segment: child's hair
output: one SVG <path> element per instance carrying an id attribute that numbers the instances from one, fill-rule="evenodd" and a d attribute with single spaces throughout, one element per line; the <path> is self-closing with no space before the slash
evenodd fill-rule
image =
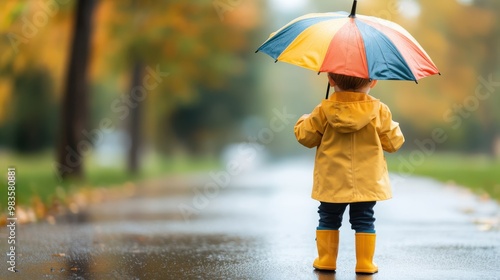
<path id="1" fill-rule="evenodd" d="M 371 83 L 371 79 L 362 78 L 333 73 L 329 72 L 328 74 L 335 82 L 340 89 L 345 90 L 352 90 L 354 91 L 359 89 Z"/>

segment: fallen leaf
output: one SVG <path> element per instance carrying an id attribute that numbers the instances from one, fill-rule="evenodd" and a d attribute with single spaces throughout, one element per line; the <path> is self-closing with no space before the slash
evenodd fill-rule
<path id="1" fill-rule="evenodd" d="M 58 257 L 65 257 L 66 256 L 65 253 L 56 253 L 51 256 Z"/>
<path id="2" fill-rule="evenodd" d="M 48 216 L 46 219 L 49 224 L 54 225 L 56 224 L 56 220 L 55 220 L 54 216 Z"/>

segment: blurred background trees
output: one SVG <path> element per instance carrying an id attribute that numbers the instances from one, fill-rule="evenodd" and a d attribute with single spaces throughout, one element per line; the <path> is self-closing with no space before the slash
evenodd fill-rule
<path id="1" fill-rule="evenodd" d="M 234 3 L 220 10 L 214 1 L 96 1 L 94 11 L 88 10 L 86 15 L 92 19 L 92 32 L 85 36 L 74 23 L 76 12 L 85 1 L 9 1 L 2 9 L 2 22 L 1 93 L 0 144 L 3 149 L 24 153 L 40 152 L 53 149 L 60 143 L 60 152 L 56 162 L 64 175 L 66 166 L 77 174 L 79 157 L 84 157 L 93 153 L 88 149 L 101 145 L 114 135 L 119 135 L 117 145 L 123 145 L 122 151 L 128 153 L 128 169 L 136 172 L 139 168 L 141 154 L 158 153 L 168 156 L 179 153 L 192 156 L 217 155 L 231 138 L 240 121 L 255 108 L 257 102 L 253 95 L 256 78 L 253 63 L 246 63 L 256 46 L 250 40 L 259 26 L 259 6 L 255 3 L 242 3 L 237 11 Z M 72 70 L 83 70 L 82 64 L 69 64 L 72 36 L 78 39 L 73 59 L 86 59 L 77 48 L 89 43 L 90 49 L 88 78 L 89 90 L 84 95 L 90 104 L 89 113 L 85 109 L 85 100 L 75 101 L 76 93 L 85 91 L 81 83 L 82 73 L 77 73 L 80 83 L 76 83 Z M 70 136 L 71 141 L 57 141 L 58 132 L 66 139 Z M 74 96 L 65 102 L 65 96 Z M 103 120 L 107 127 L 101 127 Z"/>
<path id="2" fill-rule="evenodd" d="M 276 64 L 264 55 L 254 54 L 254 50 L 276 29 L 295 17 L 307 12 L 349 10 L 352 1 L 299 1 L 292 3 L 277 0 L 241 1 L 217 0 L 114 1 L 96 0 L 92 16 L 92 32 L 89 37 L 88 82 L 88 115 L 82 114 L 84 126 L 78 128 L 72 120 L 64 119 L 64 94 L 68 92 L 67 84 L 75 13 L 79 1 L 59 0 L 2 1 L 0 15 L 0 150 L 9 153 L 55 152 L 59 133 L 66 133 L 63 124 L 67 120 L 80 135 L 72 149 L 84 158 L 94 156 L 133 172 L 139 171 L 145 157 L 151 154 L 174 159 L 180 157 L 218 157 L 229 144 L 247 141 L 268 125 L 274 109 L 287 108 L 288 113 L 298 115 L 309 112 L 323 98 L 326 77 L 281 63 Z M 362 1 L 358 5 L 358 13 L 377 16 L 397 22 L 414 34 L 436 63 L 444 76 L 422 79 L 419 85 L 406 82 L 380 82 L 373 94 L 388 103 L 407 136 L 406 149 L 415 149 L 415 140 L 429 138 L 435 128 L 444 128 L 449 138 L 448 142 L 437 146 L 438 150 L 499 156 L 500 120 L 498 85 L 494 85 L 487 99 L 474 101 L 473 97 L 482 80 L 500 81 L 498 48 L 500 37 L 500 2 L 492 0 L 456 0 L 442 1 L 418 0 Z M 300 152 L 293 137 L 291 122 L 282 133 L 277 133 L 266 147 L 274 155 L 291 155 Z M 54 162 L 63 164 L 61 155 Z M 85 107 L 83 102 L 74 108 Z"/>

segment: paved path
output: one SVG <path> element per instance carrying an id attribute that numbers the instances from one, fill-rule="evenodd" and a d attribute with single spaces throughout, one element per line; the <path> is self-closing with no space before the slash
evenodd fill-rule
<path id="1" fill-rule="evenodd" d="M 378 244 L 375 258 L 381 272 L 372 276 L 357 276 L 354 272 L 354 235 L 349 226 L 347 216 L 342 229 L 337 273 L 315 272 L 311 265 L 316 253 L 314 237 L 317 220 L 316 202 L 309 198 L 312 162 L 308 159 L 274 164 L 260 170 L 255 170 L 238 177 L 231 177 L 228 186 L 220 189 L 214 188 L 216 182 L 210 178 L 206 181 L 198 177 L 180 181 L 168 180 L 147 187 L 141 195 L 125 201 L 115 201 L 92 206 L 87 212 L 55 226 L 42 223 L 18 227 L 17 273 L 9 273 L 5 261 L 0 272 L 0 279 L 322 279 L 500 279 L 500 231 L 498 224 L 500 207 L 491 201 L 482 201 L 461 189 L 444 186 L 432 180 L 416 178 L 395 178 L 394 199 L 376 205 Z M 7 229 L 0 229 L 0 249 L 7 252 Z M 194 189 L 208 187 L 208 193 Z M 200 211 L 185 219 L 193 210 Z"/>

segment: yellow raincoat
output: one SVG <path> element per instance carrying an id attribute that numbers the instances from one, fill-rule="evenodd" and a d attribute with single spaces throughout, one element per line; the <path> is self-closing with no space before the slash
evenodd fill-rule
<path id="1" fill-rule="evenodd" d="M 303 115 L 297 122 L 294 129 L 297 140 L 303 145 L 309 148 L 317 147 L 315 160 L 312 198 L 323 202 L 338 203 L 344 203 L 385 200 L 392 197 L 392 193 L 385 159 L 383 151 L 394 152 L 400 148 L 405 140 L 397 122 L 392 121 L 392 116 L 388 106 L 368 94 L 356 92 L 337 92 L 316 107 L 311 114 Z"/>

